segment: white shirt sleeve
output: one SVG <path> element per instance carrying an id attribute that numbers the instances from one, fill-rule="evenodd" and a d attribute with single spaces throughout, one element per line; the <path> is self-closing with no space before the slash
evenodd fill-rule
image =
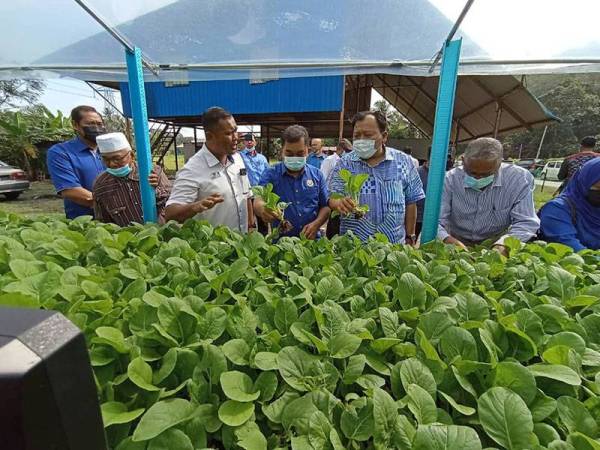
<path id="1" fill-rule="evenodd" d="M 177 175 L 172 187 L 170 196 L 166 204 L 166 206 L 173 204 L 188 204 L 196 202 L 200 198 L 198 198 L 200 183 L 198 176 L 194 176 L 193 164 L 189 164 L 184 167 Z"/>

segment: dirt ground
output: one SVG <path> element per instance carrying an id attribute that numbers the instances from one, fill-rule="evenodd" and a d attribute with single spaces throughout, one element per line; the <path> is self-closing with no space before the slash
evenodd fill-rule
<path id="1" fill-rule="evenodd" d="M 18 214 L 29 217 L 35 217 L 41 215 L 64 215 L 63 201 L 56 196 L 54 188 L 50 181 L 43 181 L 39 182 L 32 182 L 30 190 L 23 192 L 17 200 L 6 200 L 4 196 L 0 196 L 0 210 Z"/>

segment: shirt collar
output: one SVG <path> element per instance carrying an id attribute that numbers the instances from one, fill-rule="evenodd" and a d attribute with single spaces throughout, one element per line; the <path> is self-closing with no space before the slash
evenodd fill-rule
<path id="1" fill-rule="evenodd" d="M 98 153 L 97 150 L 94 150 L 89 147 L 78 135 L 73 141 L 75 150 L 80 152 L 85 151 L 90 151 L 96 154 Z"/>
<path id="2" fill-rule="evenodd" d="M 221 164 L 219 160 L 213 154 L 205 143 L 201 150 L 200 150 L 202 153 L 205 161 L 208 167 L 211 168 Z M 233 159 L 232 155 L 227 155 L 227 159 L 229 163 L 233 163 Z"/>

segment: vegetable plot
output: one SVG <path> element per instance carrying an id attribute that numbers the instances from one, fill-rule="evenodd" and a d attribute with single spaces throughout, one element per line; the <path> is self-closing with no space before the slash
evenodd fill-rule
<path id="1" fill-rule="evenodd" d="M 284 237 L 274 246 L 257 233 L 243 236 L 191 220 L 183 226 L 137 226 L 121 229 L 80 219 L 67 223 L 50 219 L 34 222 L 2 214 L 0 218 L 0 304 L 58 309 L 82 329 L 87 337 L 110 447 L 120 450 L 279 449 L 352 449 L 477 450 L 482 448 L 576 450 L 598 449 L 600 409 L 600 272 L 595 253 L 576 255 L 560 245 L 531 244 L 520 250 L 518 243 L 507 241 L 513 257 L 507 260 L 495 252 L 461 252 L 434 242 L 421 250 L 391 245 L 378 238 L 364 245 L 350 236 L 310 241 Z"/>

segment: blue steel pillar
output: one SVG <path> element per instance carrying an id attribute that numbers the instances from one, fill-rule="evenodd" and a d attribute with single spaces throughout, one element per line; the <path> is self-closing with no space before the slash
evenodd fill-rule
<path id="1" fill-rule="evenodd" d="M 156 198 L 154 189 L 150 185 L 148 178 L 152 168 L 152 162 L 145 94 L 141 53 L 140 49 L 136 47 L 133 52 L 126 50 L 126 59 L 127 65 L 130 100 L 135 136 L 135 143 L 140 182 L 140 187 L 144 222 L 157 222 Z"/>
<path id="2" fill-rule="evenodd" d="M 457 76 L 462 39 L 446 42 L 444 47 L 439 81 L 432 146 L 429 164 L 428 185 L 426 195 L 421 242 L 425 243 L 436 239 L 441 206 L 448 149 L 452 125 L 452 120 L 457 79 Z"/>

